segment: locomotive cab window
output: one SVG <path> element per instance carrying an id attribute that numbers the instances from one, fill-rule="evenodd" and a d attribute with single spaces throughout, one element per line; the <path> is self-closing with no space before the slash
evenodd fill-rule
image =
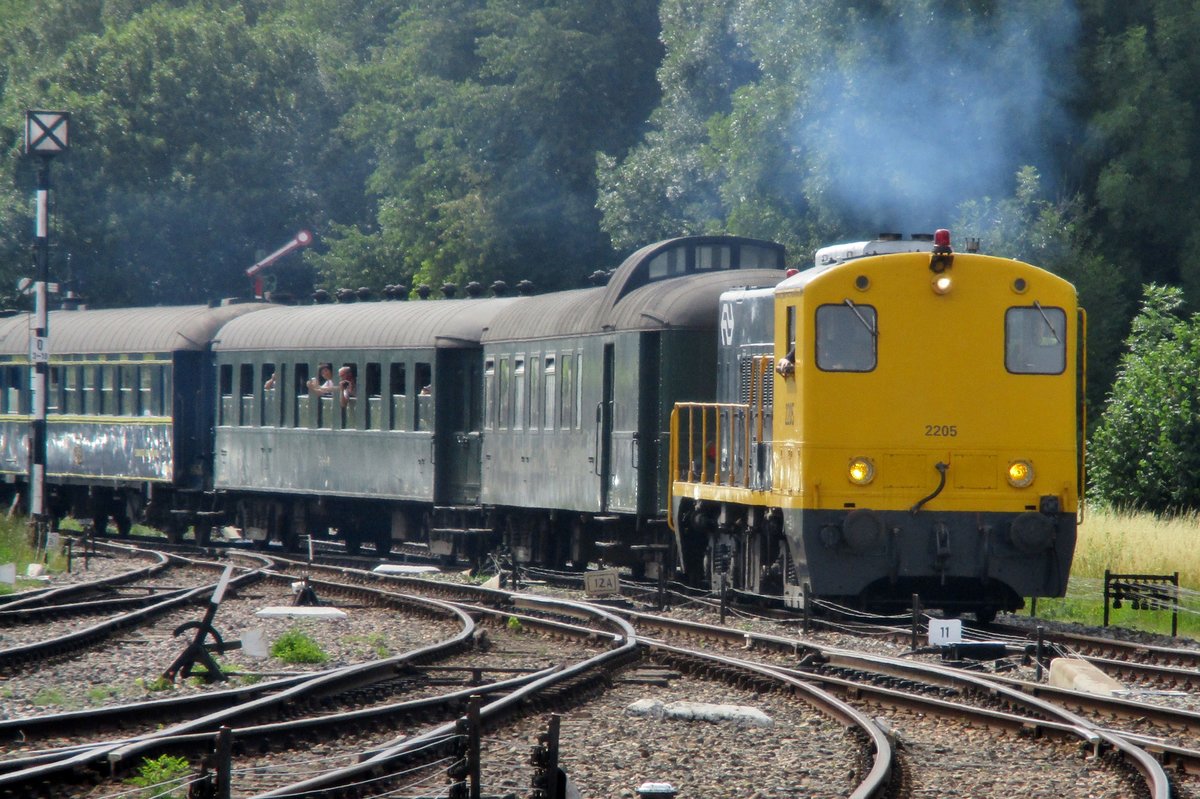
<path id="1" fill-rule="evenodd" d="M 1066 366 L 1066 315 L 1062 308 L 1044 307 L 1037 303 L 1030 307 L 1013 307 L 1006 310 L 1005 325 L 1005 365 L 1008 372 L 1020 374 L 1062 374 Z"/>
<path id="2" fill-rule="evenodd" d="M 875 309 L 871 306 L 851 304 L 847 300 L 845 304 L 820 306 L 816 313 L 816 365 L 823 371 L 865 372 L 874 370 L 877 360 L 877 319 Z"/>

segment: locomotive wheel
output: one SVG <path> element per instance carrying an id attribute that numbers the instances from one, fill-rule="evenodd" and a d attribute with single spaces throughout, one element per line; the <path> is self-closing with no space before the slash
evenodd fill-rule
<path id="1" fill-rule="evenodd" d="M 93 530 L 98 535 L 107 534 L 108 514 L 93 514 L 92 520 Z"/>
<path id="2" fill-rule="evenodd" d="M 133 520 L 127 516 L 114 516 L 114 522 L 117 528 L 119 537 L 126 538 L 130 536 L 133 523 Z"/>

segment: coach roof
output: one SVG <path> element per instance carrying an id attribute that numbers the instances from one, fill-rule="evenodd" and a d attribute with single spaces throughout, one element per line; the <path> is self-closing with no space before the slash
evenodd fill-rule
<path id="1" fill-rule="evenodd" d="M 603 287 L 529 297 L 498 315 L 483 335 L 484 342 L 596 334 L 605 332 L 668 329 L 711 328 L 716 324 L 719 294 L 732 288 L 752 286 L 773 286 L 785 276 L 781 270 L 752 269 L 699 273 L 643 285 L 622 296 L 611 307 L 612 294 Z"/>
<path id="2" fill-rule="evenodd" d="M 155 353 L 206 349 L 220 326 L 236 317 L 261 311 L 269 307 L 258 303 L 244 303 L 214 307 L 204 305 L 61 311 L 52 312 L 49 317 L 50 349 L 52 356 L 83 354 Z M 0 353 L 10 354 L 28 353 L 33 318 L 31 314 L 24 314 L 0 326 Z"/>
<path id="3" fill-rule="evenodd" d="M 275 308 L 232 321 L 221 330 L 213 348 L 220 351 L 366 349 L 385 347 L 444 347 L 467 346 L 478 343 L 482 330 L 499 311 L 522 298 L 460 299 L 351 303 Z"/>

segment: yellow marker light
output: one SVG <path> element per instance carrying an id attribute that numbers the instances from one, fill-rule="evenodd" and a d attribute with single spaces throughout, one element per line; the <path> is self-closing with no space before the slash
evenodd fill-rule
<path id="1" fill-rule="evenodd" d="M 947 294 L 950 290 L 952 286 L 952 281 L 950 276 L 945 273 L 941 273 L 934 276 L 932 283 L 932 287 L 935 293 L 941 295 Z"/>
<path id="2" fill-rule="evenodd" d="M 866 485 L 872 482 L 874 475 L 874 465 L 870 459 L 863 457 L 857 457 L 851 460 L 848 470 L 848 475 L 851 482 L 857 485 Z"/>
<path id="3" fill-rule="evenodd" d="M 1011 463 L 1008 468 L 1007 475 L 1008 482 L 1014 487 L 1019 488 L 1025 488 L 1032 484 L 1035 476 L 1032 464 L 1024 460 L 1019 460 Z"/>

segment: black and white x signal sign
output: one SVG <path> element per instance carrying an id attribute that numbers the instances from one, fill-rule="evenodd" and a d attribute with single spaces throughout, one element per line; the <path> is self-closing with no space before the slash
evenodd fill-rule
<path id="1" fill-rule="evenodd" d="M 56 111 L 35 111 L 31 110 L 26 112 L 26 141 L 25 153 L 30 154 L 53 155 L 66 151 L 68 147 L 69 112 Z"/>

